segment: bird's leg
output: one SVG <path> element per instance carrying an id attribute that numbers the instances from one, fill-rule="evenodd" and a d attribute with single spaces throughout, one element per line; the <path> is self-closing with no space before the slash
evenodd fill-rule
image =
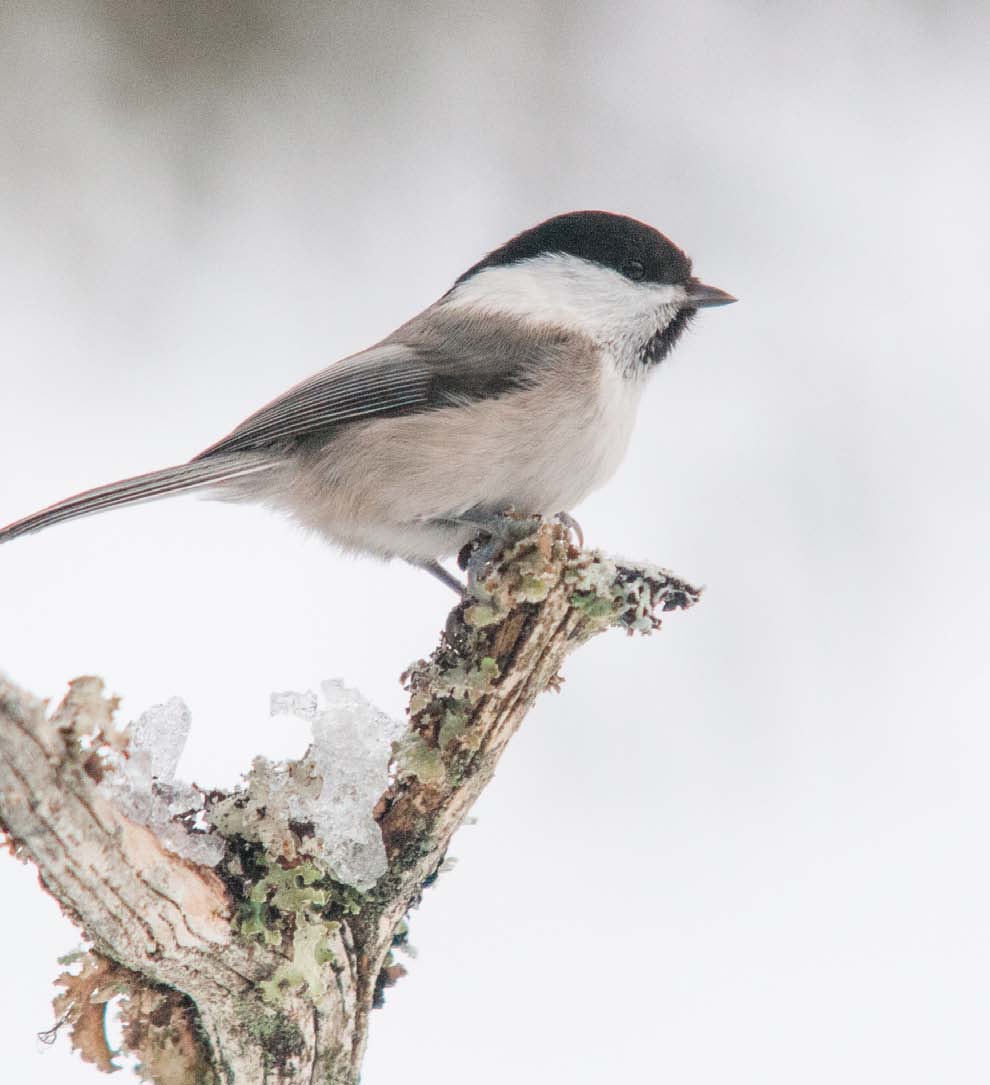
<path id="1" fill-rule="evenodd" d="M 448 516 L 437 522 L 453 526 L 468 526 L 477 530 L 478 535 L 463 547 L 458 556 L 458 565 L 468 573 L 466 589 L 437 562 L 415 563 L 463 596 L 477 596 L 481 574 L 485 568 L 506 547 L 532 533 L 534 520 L 539 517 L 517 517 L 510 514 L 475 508 L 466 510 L 456 515 Z M 555 519 L 574 535 L 580 548 L 584 547 L 584 536 L 580 523 L 569 513 L 562 511 L 556 514 Z"/>
<path id="2" fill-rule="evenodd" d="M 509 540 L 507 538 L 490 535 L 484 542 L 477 538 L 469 543 L 463 548 L 458 556 L 458 564 L 467 571 L 467 595 L 475 597 L 479 596 L 478 586 L 481 574 L 487 566 L 504 548 Z"/>
<path id="3" fill-rule="evenodd" d="M 427 572 L 439 581 L 457 593 L 460 598 L 465 598 L 465 587 L 454 575 L 449 572 L 437 561 L 425 561 L 419 562 L 409 561 L 410 564 Z"/>
<path id="4" fill-rule="evenodd" d="M 481 509 L 470 509 L 446 519 L 451 523 L 475 527 L 479 535 L 463 547 L 458 556 L 458 564 L 468 573 L 467 594 L 477 597 L 481 572 L 506 547 L 531 533 L 533 529 L 533 517 L 518 518 L 506 513 L 495 513 Z"/>

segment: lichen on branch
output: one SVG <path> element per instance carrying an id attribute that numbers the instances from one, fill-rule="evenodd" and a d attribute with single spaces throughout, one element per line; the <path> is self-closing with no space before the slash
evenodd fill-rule
<path id="1" fill-rule="evenodd" d="M 409 695 L 408 719 L 394 722 L 342 685 L 324 684 L 322 705 L 315 694 L 280 694 L 273 705 L 311 720 L 315 741 L 302 759 L 276 765 L 258 758 L 239 788 L 226 792 L 181 783 L 173 777 L 189 715 L 180 701 L 150 712 L 125 731 L 112 722 L 116 704 L 95 678 L 77 679 L 51 717 L 42 703 L 0 678 L 0 821 L 14 855 L 37 865 L 44 884 L 81 928 L 92 947 L 61 980 L 55 1011 L 83 1056 L 107 1071 L 115 1066 L 103 1032 L 105 1006 L 116 997 L 121 1007 L 124 1050 L 138 1058 L 144 1080 L 162 1085 L 180 1081 L 356 1083 L 372 1010 L 406 969 L 393 956 L 408 940 L 407 914 L 436 878 L 453 834 L 493 775 L 501 753 L 540 692 L 559 687 L 562 662 L 575 647 L 611 626 L 647 634 L 659 628 L 662 613 L 694 605 L 700 592 L 660 568 L 625 562 L 574 547 L 559 524 L 523 519 L 495 561 L 472 568 L 473 595 L 451 612 L 438 648 L 402 676 Z"/>

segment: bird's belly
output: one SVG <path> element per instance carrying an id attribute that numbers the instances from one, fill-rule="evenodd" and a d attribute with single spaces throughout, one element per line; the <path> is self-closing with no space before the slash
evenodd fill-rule
<path id="1" fill-rule="evenodd" d="M 469 510 L 501 511 L 509 507 L 521 512 L 547 515 L 571 509 L 613 474 L 626 451 L 635 416 L 639 389 L 633 382 L 616 376 L 591 395 L 577 395 L 546 410 L 546 390 L 529 390 L 501 399 L 350 425 L 315 454 L 291 459 L 271 500 L 310 528 L 349 549 L 422 561 L 455 553 L 478 529 L 450 522 Z"/>

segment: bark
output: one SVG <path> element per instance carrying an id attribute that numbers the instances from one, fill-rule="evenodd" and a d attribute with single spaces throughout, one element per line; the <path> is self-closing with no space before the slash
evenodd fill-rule
<path id="1" fill-rule="evenodd" d="M 477 597 L 452 611 L 437 651 L 402 676 L 410 693 L 408 733 L 394 747 L 392 781 L 375 809 L 388 859 L 387 873 L 363 894 L 334 880 L 306 851 L 307 825 L 293 824 L 273 848 L 255 826 L 241 832 L 229 816 L 242 800 L 212 792 L 207 808 L 224 811 L 224 858 L 215 869 L 179 857 L 148 828 L 124 816 L 101 783 L 128 740 L 111 722 L 115 703 L 104 697 L 99 679 L 75 679 L 62 705 L 50 716 L 42 702 L 0 678 L 0 823 L 12 853 L 36 865 L 43 884 L 91 941 L 78 973 L 65 972 L 54 1008 L 83 1057 L 108 1070 L 114 1066 L 102 1029 L 106 1001 L 120 994 L 125 1049 L 140 1058 L 143 1079 L 162 1085 L 196 1082 L 355 1084 L 358 1080 L 372 1009 L 402 973 L 391 952 L 405 937 L 404 917 L 434 877 L 452 836 L 493 774 L 502 752 L 540 692 L 557 686 L 563 660 L 576 646 L 612 626 L 646 633 L 658 628 L 661 611 L 686 608 L 697 600 L 699 591 L 658 568 L 625 564 L 571 546 L 561 526 L 526 524 L 524 533 L 482 577 Z"/>

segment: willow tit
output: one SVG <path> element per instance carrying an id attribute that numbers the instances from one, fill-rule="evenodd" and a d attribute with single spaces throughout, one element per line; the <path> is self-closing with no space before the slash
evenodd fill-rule
<path id="1" fill-rule="evenodd" d="M 222 500 L 258 502 L 280 511 L 346 550 L 404 559 L 460 590 L 438 559 L 456 553 L 509 508 L 528 514 L 553 515 L 570 510 L 613 475 L 626 451 L 644 381 L 673 347 L 699 308 L 731 303 L 735 298 L 694 278 L 689 258 L 664 235 L 634 219 L 597 210 L 561 214 L 523 232 L 467 270 L 443 296 L 375 346 L 338 362 L 291 388 L 189 462 L 84 491 L 1 529 L 0 542 L 92 513 L 195 489 Z"/>

